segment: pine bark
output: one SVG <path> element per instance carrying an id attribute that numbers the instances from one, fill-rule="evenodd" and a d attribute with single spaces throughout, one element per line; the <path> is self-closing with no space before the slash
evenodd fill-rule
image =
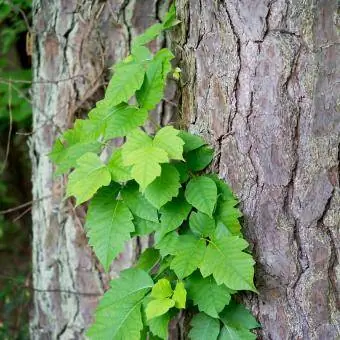
<path id="1" fill-rule="evenodd" d="M 96 101 L 103 97 L 103 88 L 109 76 L 109 69 L 115 62 L 128 54 L 132 38 L 157 21 L 166 9 L 167 2 L 152 0 L 140 1 L 126 0 L 96 1 L 88 0 L 34 0 L 33 5 L 34 53 L 33 60 L 33 132 L 30 143 L 32 165 L 33 197 L 35 203 L 32 210 L 33 222 L 32 258 L 33 262 L 33 298 L 30 331 L 31 339 L 83 339 L 85 331 L 93 320 L 93 314 L 99 298 L 108 287 L 108 278 L 117 276 L 120 270 L 130 266 L 146 240 L 140 240 L 128 244 L 125 251 L 113 265 L 110 275 L 105 275 L 88 246 L 83 227 L 86 210 L 84 206 L 75 209 L 71 199 L 64 200 L 67 177 L 54 177 L 54 168 L 48 156 L 56 137 L 63 131 L 71 126 L 76 118 L 83 118 Z M 161 104 L 154 116 L 160 121 L 169 116 L 171 109 Z M 152 45 L 158 48 L 166 43 L 163 38 Z"/>
<path id="2" fill-rule="evenodd" d="M 177 0 L 178 15 L 182 23 L 176 34 L 176 51 L 182 70 L 181 106 L 182 120 L 192 132 L 204 135 L 216 149 L 215 170 L 228 181 L 239 198 L 244 215 L 244 230 L 256 260 L 256 284 L 260 295 L 246 295 L 244 299 L 263 326 L 258 338 L 279 340 L 288 339 L 338 339 L 340 335 L 340 277 L 339 254 L 340 234 L 339 145 L 340 117 L 337 96 L 339 92 L 337 63 L 339 56 L 339 20 L 336 1 L 255 0 Z"/>

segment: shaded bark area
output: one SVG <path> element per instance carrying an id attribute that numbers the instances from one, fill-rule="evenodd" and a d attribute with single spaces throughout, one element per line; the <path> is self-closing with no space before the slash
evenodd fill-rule
<path id="1" fill-rule="evenodd" d="M 217 150 L 215 168 L 230 184 L 240 199 L 245 218 L 244 232 L 251 245 L 256 261 L 256 285 L 260 293 L 256 296 L 248 295 L 244 297 L 263 327 L 259 334 L 262 339 L 337 339 L 340 335 L 340 275 L 339 256 L 340 233 L 339 147 L 340 115 L 336 97 L 339 92 L 336 65 L 339 55 L 339 20 L 336 0 L 313 1 L 281 0 L 210 1 L 177 0 L 178 15 L 183 25 L 176 31 L 177 53 L 183 71 L 181 108 L 183 121 L 192 132 L 204 135 Z"/>
<path id="2" fill-rule="evenodd" d="M 158 21 L 166 6 L 166 1 L 149 0 L 145 1 L 88 1 L 65 0 L 53 1 L 35 0 L 33 6 L 34 49 L 33 68 L 34 77 L 33 86 L 33 134 L 30 142 L 33 171 L 33 198 L 36 202 L 32 210 L 33 220 L 33 280 L 34 294 L 30 330 L 32 339 L 82 339 L 87 327 L 93 320 L 93 314 L 99 298 L 108 287 L 109 277 L 116 277 L 121 269 L 129 267 L 140 250 L 149 240 L 140 240 L 129 243 L 126 250 L 112 266 L 110 275 L 105 275 L 87 244 L 83 228 L 86 207 L 74 208 L 71 200 L 64 200 L 67 177 L 57 177 L 53 175 L 54 168 L 48 157 L 55 139 L 64 130 L 71 127 L 75 118 L 84 117 L 97 100 L 103 96 L 103 89 L 108 77 L 108 68 L 118 60 L 128 54 L 132 38 L 145 30 L 145 28 Z M 161 121 L 171 114 L 171 109 L 161 104 L 155 115 Z M 158 47 L 166 43 L 161 39 L 152 45 Z"/>

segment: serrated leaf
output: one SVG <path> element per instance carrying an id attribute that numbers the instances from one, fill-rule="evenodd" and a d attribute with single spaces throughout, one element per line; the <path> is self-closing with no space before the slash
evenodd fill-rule
<path id="1" fill-rule="evenodd" d="M 236 290 L 249 290 L 257 292 L 253 284 L 254 268 L 253 269 L 254 261 L 251 257 L 252 256 L 242 251 L 247 248 L 248 244 L 245 240 L 236 236 L 226 237 L 225 236 L 221 238 L 214 238 L 209 244 L 205 253 L 204 258 L 200 266 L 200 270 L 203 276 L 206 277 L 212 274 L 218 284 L 225 284 L 228 288 Z"/>
<path id="2" fill-rule="evenodd" d="M 188 297 L 193 300 L 194 304 L 197 305 L 199 310 L 214 318 L 218 318 L 218 315 L 230 301 L 231 298 L 230 291 L 225 285 L 218 285 L 215 281 L 212 276 L 204 278 L 198 273 L 193 273 L 187 280 Z"/>
<path id="3" fill-rule="evenodd" d="M 136 93 L 136 97 L 139 105 L 145 109 L 150 110 L 154 109 L 158 103 L 162 100 L 164 93 L 164 86 L 165 86 L 163 78 L 163 66 L 162 61 L 155 60 L 149 63 L 148 66 L 143 84 L 141 88 Z"/>
<path id="4" fill-rule="evenodd" d="M 220 178 L 215 174 L 211 174 L 207 175 L 209 178 L 213 179 L 216 184 L 218 189 L 218 194 L 223 200 L 232 201 L 235 206 L 238 202 L 237 198 L 235 196 L 229 186 L 224 180 Z"/>
<path id="5" fill-rule="evenodd" d="M 184 142 L 185 143 L 183 147 L 185 153 L 187 153 L 191 151 L 199 148 L 202 146 L 207 144 L 200 136 L 192 134 L 188 132 L 184 131 L 180 131 L 179 136 Z"/>
<path id="6" fill-rule="evenodd" d="M 170 159 L 183 160 L 183 147 L 184 143 L 182 139 L 178 135 L 180 131 L 175 129 L 171 126 L 166 126 L 158 131 L 154 138 L 153 144 L 157 147 L 161 148 L 167 152 Z"/>
<path id="7" fill-rule="evenodd" d="M 225 324 L 230 325 L 237 328 L 241 328 L 252 329 L 257 328 L 261 326 L 250 312 L 244 305 L 236 303 L 233 299 L 228 306 L 226 306 L 220 316 L 221 321 Z"/>
<path id="8" fill-rule="evenodd" d="M 162 149 L 153 145 L 152 140 L 145 133 L 140 130 L 135 130 L 128 135 L 126 144 L 122 148 L 123 163 L 127 166 L 132 165 L 131 175 L 138 183 L 142 192 L 145 190 L 148 185 L 154 181 L 156 177 L 160 176 L 161 172 L 161 168 L 160 163 L 165 163 L 169 162 L 167 153 Z"/>
<path id="9" fill-rule="evenodd" d="M 210 148 L 206 146 L 203 146 L 199 148 L 189 152 L 185 155 L 185 159 L 188 167 L 191 171 L 199 171 L 204 169 L 210 164 L 213 159 L 214 151 Z"/>
<path id="10" fill-rule="evenodd" d="M 178 228 L 188 216 L 191 209 L 191 205 L 186 201 L 182 192 L 180 194 L 161 208 L 160 212 L 161 214 L 160 221 L 161 219 L 161 225 L 157 237 L 162 238 L 166 234 Z"/>
<path id="11" fill-rule="evenodd" d="M 124 339 L 135 340 L 140 340 L 140 332 L 143 327 L 141 315 L 141 304 L 145 295 L 153 285 L 153 282 L 149 275 L 140 269 L 133 268 L 120 273 L 120 278 L 111 281 L 111 288 L 107 291 L 97 307 L 95 314 L 95 323 L 91 326 L 86 335 L 91 339 L 110 340 L 120 340 Z"/>
<path id="12" fill-rule="evenodd" d="M 148 325 L 152 334 L 164 340 L 168 340 L 168 329 L 170 318 L 169 314 L 167 313 L 155 318 L 153 318 L 147 322 Z"/>
<path id="13" fill-rule="evenodd" d="M 179 309 L 181 309 L 185 308 L 186 302 L 186 298 L 187 294 L 186 290 L 182 281 L 178 281 L 176 285 L 172 298 L 173 301 L 175 301 L 175 307 Z"/>
<path id="14" fill-rule="evenodd" d="M 174 255 L 176 254 L 179 240 L 179 235 L 175 232 L 171 232 L 166 235 L 161 239 L 160 240 L 156 239 L 156 241 L 155 248 L 160 250 L 160 253 L 163 258 L 168 255 Z"/>
<path id="15" fill-rule="evenodd" d="M 133 217 L 130 211 L 123 201 L 115 199 L 114 192 L 111 187 L 105 187 L 98 191 L 98 192 L 91 201 L 87 215 L 85 228 L 87 229 L 87 234 L 89 238 L 89 243 L 93 248 L 98 258 L 104 267 L 105 270 L 107 271 L 115 257 L 124 249 L 125 242 L 130 239 L 130 233 L 134 231 L 134 226 L 132 222 Z"/>
<path id="16" fill-rule="evenodd" d="M 146 198 L 152 205 L 158 209 L 168 202 L 174 197 L 178 196 L 179 189 L 181 186 L 179 179 L 179 174 L 174 166 L 170 164 L 162 164 L 160 176 L 155 179 L 151 184 L 149 184 L 144 193 Z"/>
<path id="17" fill-rule="evenodd" d="M 131 172 L 131 167 L 128 167 L 123 164 L 122 154 L 122 150 L 123 149 L 119 148 L 113 152 L 109 161 L 107 165 L 108 170 L 110 171 L 112 180 L 116 182 L 126 182 L 132 179 L 130 172 Z"/>
<path id="18" fill-rule="evenodd" d="M 254 340 L 256 339 L 256 335 L 244 328 L 235 328 L 231 326 L 223 326 L 221 330 L 219 337 L 219 340 Z"/>
<path id="19" fill-rule="evenodd" d="M 97 103 L 97 107 L 90 112 L 89 115 L 91 121 L 95 122 L 102 132 L 105 140 L 112 139 L 118 137 L 122 137 L 126 135 L 130 132 L 138 127 L 143 125 L 148 117 L 148 113 L 146 109 L 127 105 L 126 103 L 121 103 L 116 106 L 112 106 L 108 100 L 103 100 Z"/>
<path id="20" fill-rule="evenodd" d="M 138 36 L 133 40 L 132 45 L 134 47 L 141 45 L 144 45 L 157 38 L 159 35 L 163 30 L 163 25 L 159 23 L 156 23 L 148 28 L 144 33 Z"/>
<path id="21" fill-rule="evenodd" d="M 241 235 L 241 226 L 239 220 L 239 219 L 242 215 L 242 214 L 239 209 L 234 207 L 233 199 L 232 201 L 219 201 L 217 205 L 215 216 L 218 223 L 222 223 L 225 228 L 227 228 L 231 235 L 235 235 L 236 236 Z"/>
<path id="22" fill-rule="evenodd" d="M 207 215 L 199 211 L 197 212 L 192 212 L 189 219 L 189 224 L 190 228 L 193 232 L 194 233 L 200 236 L 208 236 L 213 235 L 214 232 L 216 227 L 215 224 L 215 220 L 211 218 Z"/>
<path id="23" fill-rule="evenodd" d="M 140 256 L 136 264 L 136 267 L 148 272 L 160 261 L 160 254 L 158 250 L 153 248 L 147 248 Z"/>
<path id="24" fill-rule="evenodd" d="M 146 308 L 146 315 L 148 320 L 157 317 L 166 313 L 170 308 L 174 307 L 175 303 L 174 301 L 169 298 L 162 298 L 160 299 L 155 299 L 149 302 Z"/>
<path id="25" fill-rule="evenodd" d="M 75 196 L 77 201 L 77 205 L 78 205 L 90 199 L 96 192 L 100 187 L 109 185 L 111 181 L 111 175 L 108 169 L 101 161 L 97 155 L 93 153 L 87 153 L 80 157 L 77 161 L 77 168 L 70 174 L 67 189 L 67 196 Z"/>
<path id="26" fill-rule="evenodd" d="M 198 210 L 206 214 L 211 217 L 215 207 L 217 199 L 217 189 L 216 185 L 213 180 L 205 176 L 202 176 L 191 179 L 186 187 L 185 196 L 188 202 L 192 205 Z"/>
<path id="27" fill-rule="evenodd" d="M 121 191 L 121 195 L 124 201 L 132 212 L 135 215 L 143 219 L 148 220 L 154 222 L 158 222 L 158 216 L 157 209 L 151 205 L 139 191 L 137 183 L 130 181 L 124 187 Z"/>
<path id="28" fill-rule="evenodd" d="M 201 239 L 199 239 L 192 235 L 183 235 L 178 237 L 177 246 L 175 253 L 175 256 L 171 263 L 170 268 L 175 272 L 178 277 L 182 279 L 188 276 L 198 268 L 203 260 L 205 251 L 206 250 L 205 241 Z"/>
<path id="29" fill-rule="evenodd" d="M 123 102 L 127 102 L 142 85 L 144 78 L 145 70 L 142 64 L 132 62 L 128 63 L 121 62 L 120 64 L 116 66 L 114 74 L 109 83 L 105 94 L 105 98 L 111 106 L 115 106 Z"/>
<path id="30" fill-rule="evenodd" d="M 155 231 L 160 229 L 160 223 L 156 222 L 153 222 L 145 219 L 139 218 L 141 217 L 134 216 L 134 218 L 133 222 L 135 226 L 135 232 L 131 234 L 133 235 L 131 236 L 143 236 L 148 235 L 154 232 Z"/>
<path id="31" fill-rule="evenodd" d="M 157 281 L 152 290 L 150 296 L 153 298 L 165 298 L 170 297 L 173 293 L 170 282 L 166 279 L 161 279 Z"/>
<path id="32" fill-rule="evenodd" d="M 220 324 L 218 320 L 210 317 L 203 313 L 199 313 L 194 316 L 191 321 L 190 324 L 192 328 L 189 333 L 189 338 L 192 340 L 216 340 L 220 331 Z"/>
<path id="33" fill-rule="evenodd" d="M 138 63 L 143 63 L 152 60 L 152 54 L 150 50 L 146 47 L 141 45 L 133 45 L 132 48 L 131 53 L 134 60 Z"/>

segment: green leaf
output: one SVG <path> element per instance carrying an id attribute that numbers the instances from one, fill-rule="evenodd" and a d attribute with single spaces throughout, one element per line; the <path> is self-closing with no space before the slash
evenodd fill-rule
<path id="1" fill-rule="evenodd" d="M 222 224 L 229 232 L 232 235 L 238 236 L 241 235 L 241 226 L 239 220 L 239 219 L 242 215 L 242 214 L 239 209 L 234 207 L 234 201 L 232 200 L 230 201 L 219 201 L 217 205 L 216 212 L 216 219 L 218 223 L 222 223 Z"/>
<path id="2" fill-rule="evenodd" d="M 148 272 L 160 261 L 160 255 L 159 251 L 153 248 L 147 248 L 140 256 L 136 264 L 136 267 Z"/>
<path id="3" fill-rule="evenodd" d="M 131 53 L 134 60 L 138 63 L 142 63 L 153 60 L 152 59 L 152 54 L 150 50 L 146 47 L 141 45 L 135 45 L 131 47 L 133 48 L 132 49 Z"/>
<path id="4" fill-rule="evenodd" d="M 93 153 L 87 153 L 78 159 L 77 163 L 78 167 L 70 174 L 67 189 L 67 196 L 75 196 L 77 201 L 77 205 L 78 205 L 90 199 L 96 192 L 100 187 L 109 185 L 111 181 L 111 176 L 109 171 L 105 165 L 101 161 L 97 155 Z"/>
<path id="5" fill-rule="evenodd" d="M 153 182 L 161 173 L 161 168 L 160 163 L 165 163 L 169 162 L 167 153 L 162 149 L 153 145 L 151 138 L 146 135 L 145 133 L 140 130 L 135 130 L 128 135 L 126 144 L 122 148 L 122 153 L 124 164 L 127 166 L 132 165 L 131 176 L 139 183 L 141 191 L 143 192 L 149 184 Z"/>
<path id="6" fill-rule="evenodd" d="M 178 281 L 176 285 L 173 296 L 172 295 L 172 300 L 175 301 L 175 307 L 179 309 L 181 309 L 185 308 L 187 292 L 182 281 Z"/>
<path id="7" fill-rule="evenodd" d="M 213 160 L 214 150 L 206 146 L 203 146 L 190 152 L 185 155 L 186 162 L 188 167 L 191 171 L 198 171 L 202 170 L 208 166 L 211 162 Z"/>
<path id="8" fill-rule="evenodd" d="M 223 200 L 232 201 L 234 201 L 233 202 L 235 206 L 238 202 L 237 198 L 235 196 L 229 186 L 224 180 L 219 178 L 216 174 L 210 174 L 206 176 L 212 179 L 213 179 L 217 186 L 218 190 L 218 194 Z"/>
<path id="9" fill-rule="evenodd" d="M 164 29 L 168 29 L 180 23 L 180 21 L 176 19 L 176 9 L 174 4 L 172 4 L 169 9 L 169 10 L 165 15 L 164 19 L 163 20 L 163 25 Z"/>
<path id="10" fill-rule="evenodd" d="M 154 232 L 155 231 L 160 229 L 160 223 L 154 222 L 134 216 L 134 218 L 133 222 L 135 226 L 135 232 L 131 235 L 134 236 L 143 236 L 148 235 Z"/>
<path id="11" fill-rule="evenodd" d="M 205 249 L 206 251 L 205 241 L 197 238 L 192 235 L 183 235 L 178 238 L 176 250 L 174 259 L 171 263 L 170 268 L 173 269 L 177 276 L 182 279 L 188 276 L 197 269 L 200 265 L 204 257 Z"/>
<path id="12" fill-rule="evenodd" d="M 146 220 L 154 222 L 158 222 L 158 213 L 156 208 L 152 206 L 138 190 L 138 185 L 133 181 L 129 181 L 124 187 L 121 191 L 122 198 L 134 215 Z"/>
<path id="13" fill-rule="evenodd" d="M 192 340 L 216 340 L 220 331 L 220 324 L 218 320 L 210 317 L 207 315 L 203 313 L 199 313 L 194 316 L 190 324 L 192 328 L 189 333 L 189 338 Z"/>
<path id="14" fill-rule="evenodd" d="M 90 120 L 94 122 L 101 130 L 104 136 L 104 140 L 112 139 L 118 137 L 122 137 L 138 127 L 143 125 L 148 117 L 148 113 L 146 109 L 127 105 L 126 103 L 122 103 L 116 106 L 112 106 L 110 102 L 107 99 L 97 103 L 97 107 L 89 113 Z"/>
<path id="15" fill-rule="evenodd" d="M 199 212 L 192 212 L 189 219 L 189 224 L 190 228 L 193 232 L 194 233 L 200 236 L 209 236 L 213 234 L 215 230 L 216 226 L 215 225 L 215 220 L 211 218 L 207 215 L 203 213 L 198 211 Z"/>
<path id="16" fill-rule="evenodd" d="M 163 237 L 162 239 L 158 240 L 156 238 L 156 241 L 155 248 L 160 250 L 160 253 L 163 258 L 168 255 L 174 255 L 176 254 L 179 240 L 179 235 L 175 232 L 171 232 Z"/>
<path id="17" fill-rule="evenodd" d="M 158 103 L 162 100 L 164 93 L 164 86 L 165 86 L 163 78 L 163 66 L 162 61 L 155 60 L 149 63 L 148 66 L 143 84 L 141 88 L 136 92 L 136 96 L 137 100 L 141 107 L 145 109 L 150 110 L 154 109 Z"/>
<path id="18" fill-rule="evenodd" d="M 191 179 L 186 187 L 185 196 L 188 202 L 195 207 L 195 208 L 211 217 L 217 200 L 217 189 L 216 185 L 213 180 L 205 176 L 202 176 Z"/>
<path id="19" fill-rule="evenodd" d="M 181 185 L 179 179 L 179 173 L 173 165 L 169 164 L 162 164 L 160 177 L 156 178 L 151 184 L 149 184 L 144 193 L 146 198 L 152 205 L 158 209 L 162 207 L 165 203 L 169 202 L 172 198 L 177 196 Z"/>
<path id="20" fill-rule="evenodd" d="M 91 339 L 110 340 L 120 340 L 124 339 L 135 340 L 140 340 L 140 332 L 143 327 L 141 315 L 141 304 L 145 295 L 153 285 L 153 281 L 149 275 L 140 269 L 134 268 L 121 272 L 120 278 L 111 281 L 111 288 L 105 294 L 95 312 L 95 323 L 91 326 L 86 335 Z"/>
<path id="21" fill-rule="evenodd" d="M 184 143 L 182 139 L 178 135 L 180 131 L 175 129 L 171 126 L 166 126 L 158 131 L 155 137 L 153 142 L 154 146 L 161 148 L 167 152 L 170 159 L 183 160 L 183 147 Z"/>
<path id="22" fill-rule="evenodd" d="M 244 328 L 237 328 L 227 325 L 225 325 L 222 329 L 219 336 L 219 340 L 254 340 L 256 339 L 256 335 Z"/>
<path id="23" fill-rule="evenodd" d="M 159 23 L 156 23 L 148 28 L 144 33 L 138 36 L 133 40 L 132 44 L 133 48 L 140 45 L 144 45 L 150 42 L 158 37 L 163 30 L 163 25 Z"/>
<path id="24" fill-rule="evenodd" d="M 114 192 L 111 187 L 105 187 L 98 191 L 90 203 L 85 226 L 89 239 L 89 243 L 93 248 L 98 258 L 103 265 L 105 270 L 107 271 L 115 257 L 124 249 L 125 242 L 130 239 L 130 233 L 134 231 L 134 226 L 132 222 L 133 216 L 123 201 L 115 199 Z"/>
<path id="25" fill-rule="evenodd" d="M 191 209 L 191 205 L 186 201 L 182 192 L 180 194 L 161 208 L 160 212 L 161 214 L 161 224 L 158 237 L 161 238 L 166 234 L 178 228 L 188 216 Z"/>
<path id="26" fill-rule="evenodd" d="M 152 290 L 151 295 L 152 298 L 165 298 L 170 297 L 173 293 L 169 280 L 165 279 L 161 279 L 157 281 Z"/>
<path id="27" fill-rule="evenodd" d="M 251 257 L 252 256 L 242 251 L 248 247 L 248 243 L 243 239 L 236 236 L 226 237 L 225 236 L 218 239 L 214 238 L 209 244 L 206 251 L 203 262 L 201 263 L 200 268 L 203 278 L 213 274 L 217 284 L 224 284 L 229 288 L 235 290 L 249 290 L 257 292 L 253 284 L 254 268 L 253 269 L 254 261 Z"/>
<path id="28" fill-rule="evenodd" d="M 185 183 L 189 178 L 189 173 L 188 168 L 186 164 L 187 163 L 181 162 L 175 162 L 177 163 L 173 163 L 173 164 L 176 168 L 180 175 L 180 181 L 181 183 Z"/>
<path id="29" fill-rule="evenodd" d="M 220 316 L 221 321 L 225 324 L 232 325 L 233 327 L 240 328 L 252 329 L 257 328 L 261 326 L 250 312 L 244 305 L 236 303 L 233 299 L 228 306 L 224 309 Z"/>
<path id="30" fill-rule="evenodd" d="M 187 153 L 191 151 L 199 148 L 202 146 L 207 144 L 201 137 L 190 133 L 185 131 L 180 131 L 179 136 L 185 143 L 183 149 L 184 147 L 184 152 Z"/>
<path id="31" fill-rule="evenodd" d="M 169 298 L 162 298 L 158 299 L 155 299 L 150 301 L 147 306 L 146 309 L 146 315 L 148 320 L 157 317 L 166 313 L 170 308 L 174 307 L 175 303 L 174 301 Z"/>
<path id="32" fill-rule="evenodd" d="M 225 285 L 218 285 L 215 281 L 212 276 L 204 278 L 196 272 L 187 279 L 187 283 L 188 297 L 193 300 L 194 304 L 197 305 L 199 310 L 214 318 L 218 318 L 218 315 L 230 301 L 231 298 L 230 291 Z"/>
<path id="33" fill-rule="evenodd" d="M 152 334 L 162 339 L 167 340 L 168 338 L 168 327 L 169 325 L 170 317 L 168 313 L 167 313 L 158 317 L 150 319 L 147 323 L 149 327 Z"/>
<path id="34" fill-rule="evenodd" d="M 122 150 L 123 149 L 119 148 L 113 152 L 109 161 L 107 165 L 109 172 L 110 170 L 112 180 L 116 182 L 126 182 L 132 179 L 130 172 L 131 172 L 131 167 L 128 167 L 123 164 L 122 154 Z"/>
<path id="35" fill-rule="evenodd" d="M 141 64 L 132 62 L 128 63 L 121 62 L 117 67 L 116 65 L 114 74 L 109 83 L 105 95 L 105 99 L 111 106 L 115 106 L 123 102 L 127 102 L 142 85 L 144 79 L 145 69 Z"/>
<path id="36" fill-rule="evenodd" d="M 160 61 L 162 64 L 162 78 L 164 83 L 166 83 L 168 73 L 172 70 L 172 68 L 171 61 L 174 57 L 173 53 L 168 49 L 167 48 L 163 48 L 156 53 L 153 59 L 155 61 Z"/>

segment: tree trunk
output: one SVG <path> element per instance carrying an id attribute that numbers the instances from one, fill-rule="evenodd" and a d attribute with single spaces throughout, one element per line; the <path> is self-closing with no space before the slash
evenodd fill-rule
<path id="1" fill-rule="evenodd" d="M 177 51 L 183 73 L 182 84 L 182 118 L 191 131 L 205 136 L 216 149 L 215 169 L 229 182 L 240 199 L 245 221 L 244 230 L 256 260 L 256 284 L 260 295 L 249 295 L 244 298 L 264 328 L 258 333 L 262 339 L 338 339 L 340 335 L 340 283 L 339 246 L 340 242 L 339 139 L 340 124 L 339 103 L 336 98 L 339 88 L 336 78 L 336 62 L 339 55 L 338 43 L 339 21 L 336 0 L 313 1 L 283 0 L 224 0 L 177 0 L 177 11 L 182 24 L 176 33 Z"/>
<path id="2" fill-rule="evenodd" d="M 58 178 L 53 175 L 54 168 L 48 156 L 55 139 L 59 133 L 70 127 L 75 118 L 83 117 L 99 98 L 103 97 L 103 86 L 108 74 L 107 70 L 115 62 L 129 53 L 131 39 L 157 21 L 166 8 L 167 1 L 146 0 L 140 1 L 113 0 L 109 1 L 75 0 L 35 0 L 33 6 L 34 51 L 33 66 L 34 81 L 33 90 L 33 132 L 31 140 L 31 157 L 33 169 L 33 199 L 36 200 L 32 210 L 33 220 L 33 286 L 34 294 L 30 330 L 32 339 L 83 339 L 86 327 L 93 321 L 93 313 L 99 298 L 107 287 L 108 276 L 104 274 L 88 246 L 83 230 L 85 207 L 74 208 L 70 200 L 64 200 L 66 177 Z M 112 267 L 111 276 L 116 276 L 120 269 L 130 266 L 141 247 L 140 241 L 128 244 L 126 251 Z M 171 110 L 161 105 L 158 111 L 158 119 L 163 119 Z M 165 44 L 163 40 L 153 45 L 156 47 Z"/>

